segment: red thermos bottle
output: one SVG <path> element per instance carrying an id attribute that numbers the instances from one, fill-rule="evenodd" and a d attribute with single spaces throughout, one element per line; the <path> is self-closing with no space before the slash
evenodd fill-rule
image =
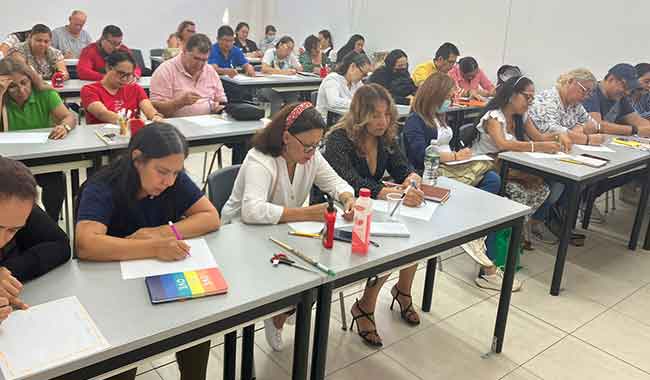
<path id="1" fill-rule="evenodd" d="M 58 71 L 56 71 L 52 76 L 51 78 L 52 82 L 52 87 L 57 88 L 62 88 L 64 85 L 64 77 L 62 72 Z"/>
<path id="2" fill-rule="evenodd" d="M 336 210 L 333 204 L 333 199 L 327 196 L 328 206 L 324 216 L 325 218 L 325 229 L 323 233 L 322 238 L 323 247 L 327 249 L 333 248 L 334 234 L 335 225 L 336 217 Z"/>

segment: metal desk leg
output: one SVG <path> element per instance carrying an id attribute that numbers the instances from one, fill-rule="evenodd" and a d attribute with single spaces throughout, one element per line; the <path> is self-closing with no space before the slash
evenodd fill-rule
<path id="1" fill-rule="evenodd" d="M 492 352 L 501 353 L 503 345 L 508 313 L 509 309 L 512 292 L 512 287 L 516 270 L 516 259 L 521 242 L 521 238 L 524 218 L 522 216 L 512 228 L 507 259 L 503 279 L 499 301 L 494 333 L 492 344 Z"/>
<path id="2" fill-rule="evenodd" d="M 550 292 L 551 295 L 555 296 L 559 295 L 566 257 L 572 228 L 575 224 L 577 216 L 579 204 L 579 195 L 581 188 L 577 183 L 572 182 L 567 185 L 568 202 L 566 219 L 563 221 L 559 246 L 558 249 Z"/>
<path id="3" fill-rule="evenodd" d="M 236 346 L 237 332 L 233 331 L 225 335 L 224 340 L 224 355 L 223 380 L 235 380 L 236 376 Z"/>
<path id="4" fill-rule="evenodd" d="M 508 161 L 504 160 L 501 160 L 501 166 L 499 176 L 500 174 L 501 180 L 501 186 L 498 194 L 502 196 L 506 196 L 505 192 L 505 188 L 507 180 L 509 165 Z"/>
<path id="5" fill-rule="evenodd" d="M 241 377 L 242 380 L 252 380 L 254 377 L 254 346 L 255 324 L 244 327 L 242 337 L 242 354 Z"/>
<path id="6" fill-rule="evenodd" d="M 650 188 L 650 163 L 646 167 L 645 181 L 643 181 L 642 189 L 634 223 L 629 243 L 628 248 L 632 250 L 636 250 L 638 240 L 640 231 L 643 221 L 645 214 L 648 201 L 648 195 Z M 648 238 L 646 234 L 646 242 Z M 645 249 L 645 243 L 644 246 Z"/>
<path id="7" fill-rule="evenodd" d="M 426 312 L 430 312 L 432 301 L 433 292 L 438 259 L 438 255 L 428 260 L 426 269 L 425 280 L 422 303 L 422 311 Z"/>
<path id="8" fill-rule="evenodd" d="M 317 304 L 314 337 L 312 353 L 311 380 L 323 380 L 325 376 L 326 363 L 328 339 L 331 302 L 333 286 L 330 282 L 320 286 L 318 290 L 318 300 Z"/>
<path id="9" fill-rule="evenodd" d="M 72 181 L 71 170 L 65 170 L 64 172 L 66 193 L 65 204 L 66 229 L 71 243 L 71 246 L 74 247 L 74 232 L 73 209 Z"/>
<path id="10" fill-rule="evenodd" d="M 309 355 L 309 348 L 311 321 L 312 306 L 315 296 L 316 289 L 311 289 L 303 294 L 301 302 L 297 306 L 294 345 L 292 377 L 293 380 L 306 380 Z"/>

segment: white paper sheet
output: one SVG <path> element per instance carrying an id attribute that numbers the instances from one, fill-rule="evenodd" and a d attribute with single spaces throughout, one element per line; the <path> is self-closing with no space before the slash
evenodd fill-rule
<path id="1" fill-rule="evenodd" d="M 34 144 L 43 143 L 47 142 L 50 132 L 11 132 L 9 133 L 0 133 L 0 144 Z"/>
<path id="2" fill-rule="evenodd" d="M 573 147 L 579 149 L 583 151 L 594 152 L 604 152 L 613 153 L 616 152 L 612 149 L 608 147 L 604 146 L 598 146 L 582 145 L 574 144 Z"/>
<path id="3" fill-rule="evenodd" d="M 22 379 L 34 374 L 104 350 L 111 347 L 95 324 L 91 317 L 77 298 L 73 296 L 30 307 L 27 311 L 14 311 L 0 326 L 0 368 L 6 380 Z"/>
<path id="4" fill-rule="evenodd" d="M 550 159 L 568 158 L 571 156 L 567 154 L 566 153 L 560 152 L 554 154 L 550 153 L 536 152 L 525 152 L 528 156 L 539 159 Z"/>
<path id="5" fill-rule="evenodd" d="M 478 156 L 474 156 L 469 159 L 456 161 L 450 162 L 446 162 L 445 165 L 451 165 L 451 166 L 465 163 L 473 161 L 493 161 L 493 160 L 490 156 L 486 155 L 476 155 Z"/>
<path id="6" fill-rule="evenodd" d="M 182 260 L 178 261 L 167 262 L 154 259 L 133 260 L 120 262 L 121 267 L 122 277 L 125 280 L 165 274 L 197 270 L 217 267 L 216 261 L 205 240 L 201 238 L 197 239 L 189 239 L 184 241 L 191 247 L 189 256 Z"/>
<path id="7" fill-rule="evenodd" d="M 256 77 L 252 77 L 245 75 L 241 74 L 237 74 L 233 79 L 239 81 L 252 81 L 256 80 Z M 259 77 L 258 75 L 257 77 Z"/>
<path id="8" fill-rule="evenodd" d="M 287 224 L 290 230 L 296 232 L 300 232 L 312 234 L 319 234 L 324 227 L 324 222 L 295 222 L 293 223 L 289 223 Z M 338 228 L 342 226 L 351 225 L 352 223 L 345 220 L 340 213 L 337 213 L 337 217 L 335 223 L 335 227 Z"/>
<path id="9" fill-rule="evenodd" d="M 418 207 L 409 207 L 404 205 L 400 206 L 400 217 L 407 217 L 414 218 L 427 221 L 431 220 L 432 215 L 440 204 L 432 201 L 427 201 Z M 387 201 L 383 200 L 373 200 L 373 209 L 376 211 L 380 211 L 387 214 Z"/>
<path id="10" fill-rule="evenodd" d="M 203 127 L 216 127 L 221 125 L 230 124 L 231 121 L 224 120 L 213 115 L 204 115 L 200 116 L 183 117 L 182 119 L 189 122 L 199 125 Z"/>

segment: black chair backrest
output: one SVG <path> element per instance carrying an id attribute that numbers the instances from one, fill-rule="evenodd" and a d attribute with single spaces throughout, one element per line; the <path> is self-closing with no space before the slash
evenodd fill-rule
<path id="1" fill-rule="evenodd" d="M 161 56 L 163 55 L 164 49 L 160 48 L 156 49 L 150 49 L 150 57 Z"/>
<path id="2" fill-rule="evenodd" d="M 143 56 L 141 50 L 137 49 L 130 49 L 132 56 L 135 61 L 137 66 L 141 69 L 142 75 L 143 76 L 151 76 L 151 70 L 145 65 Z"/>
<path id="3" fill-rule="evenodd" d="M 478 134 L 478 131 L 473 123 L 469 123 L 461 126 L 458 131 L 458 140 L 463 142 L 465 147 L 470 148 L 472 145 Z"/>
<path id="4" fill-rule="evenodd" d="M 217 170 L 210 174 L 207 180 L 208 184 L 208 198 L 220 214 L 223 207 L 231 195 L 234 184 L 240 169 L 241 165 L 234 165 Z"/>
<path id="5" fill-rule="evenodd" d="M 316 106 L 317 102 L 318 91 L 314 91 L 310 93 L 310 100 L 313 105 Z"/>

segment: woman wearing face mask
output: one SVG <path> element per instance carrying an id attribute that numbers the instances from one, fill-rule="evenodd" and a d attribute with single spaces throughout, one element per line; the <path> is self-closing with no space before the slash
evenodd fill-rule
<path id="1" fill-rule="evenodd" d="M 353 51 L 359 54 L 365 54 L 364 48 L 365 44 L 365 38 L 358 34 L 356 34 L 351 36 L 347 43 L 342 47 L 339 50 L 336 55 L 336 63 L 339 64 L 343 61 L 346 55 Z"/>
<path id="2" fill-rule="evenodd" d="M 370 77 L 368 81 L 371 83 L 376 83 L 381 85 L 386 88 L 393 97 L 396 104 L 407 105 L 411 104 L 417 89 L 408 71 L 408 58 L 406 54 L 403 50 L 397 49 L 390 52 L 386 57 L 384 61 L 385 65 L 375 70 Z"/>
<path id="3" fill-rule="evenodd" d="M 140 115 L 141 110 L 149 120 L 162 121 L 163 115 L 157 112 L 141 86 L 134 82 L 135 61 L 129 53 L 121 52 L 113 52 L 106 59 L 107 71 L 101 81 L 86 85 L 81 89 L 81 96 L 82 104 L 87 111 L 86 120 L 87 124 L 107 123 L 118 124 L 120 118 L 126 113 L 136 118 Z"/>
<path id="4" fill-rule="evenodd" d="M 326 203 L 303 207 L 314 184 L 322 190 L 341 202 L 347 210 L 352 210 L 354 203 L 354 191 L 330 166 L 318 150 L 326 127 L 320 115 L 309 102 L 286 106 L 274 116 L 270 123 L 253 138 L 253 147 L 246 157 L 235 182 L 231 196 L 222 211 L 224 221 L 239 220 L 249 224 L 272 224 L 305 221 L 323 221 L 326 208 Z M 282 350 L 282 330 L 288 314 L 282 314 L 265 321 L 265 332 L 268 343 L 275 351 Z M 352 213 L 346 213 L 345 217 L 351 218 Z"/>
<path id="5" fill-rule="evenodd" d="M 65 65 L 63 53 L 51 46 L 52 32 L 46 25 L 38 24 L 33 27 L 27 40 L 16 45 L 9 53 L 9 55 L 21 60 L 31 67 L 44 79 L 51 79 L 52 75 L 58 71 L 62 73 L 65 80 L 71 79 Z"/>
<path id="6" fill-rule="evenodd" d="M 276 39 L 277 33 L 277 29 L 272 25 L 267 25 L 265 28 L 265 33 L 264 38 L 260 41 L 259 48 L 262 53 L 264 53 L 269 49 L 275 47 L 277 41 Z"/>
<path id="7" fill-rule="evenodd" d="M 79 259 L 95 261 L 116 261 L 152 258 L 164 261 L 184 260 L 188 255 L 190 247 L 183 240 L 177 240 L 168 222 L 173 222 L 177 231 L 185 238 L 200 236 L 219 229 L 220 223 L 218 212 L 184 171 L 184 162 L 188 154 L 188 145 L 182 134 L 173 126 L 163 123 L 154 123 L 132 136 L 126 153 L 98 172 L 83 185 L 78 202 L 76 229 L 76 246 Z M 209 341 L 176 353 L 182 379 L 205 379 L 210 348 Z M 136 368 L 115 377 L 121 379 L 135 379 Z"/>
<path id="8" fill-rule="evenodd" d="M 0 110 L 2 110 L 1 125 L 1 131 L 14 131 L 52 128 L 49 139 L 64 139 L 76 125 L 77 121 L 73 113 L 68 110 L 56 91 L 47 86 L 35 72 L 24 63 L 13 58 L 6 58 L 0 61 Z M 46 211 L 54 220 L 58 220 L 65 195 L 65 186 L 63 174 L 59 172 L 36 175 L 36 180 L 43 189 L 42 201 Z"/>
<path id="9" fill-rule="evenodd" d="M 335 108 L 347 110 L 350 106 L 354 93 L 363 85 L 362 80 L 368 73 L 371 69 L 371 63 L 368 57 L 364 54 L 354 52 L 350 52 L 337 67 L 335 71 L 329 74 L 322 82 L 318 90 L 317 103 L 316 107 L 326 121 L 327 118 L 328 108 Z"/>

